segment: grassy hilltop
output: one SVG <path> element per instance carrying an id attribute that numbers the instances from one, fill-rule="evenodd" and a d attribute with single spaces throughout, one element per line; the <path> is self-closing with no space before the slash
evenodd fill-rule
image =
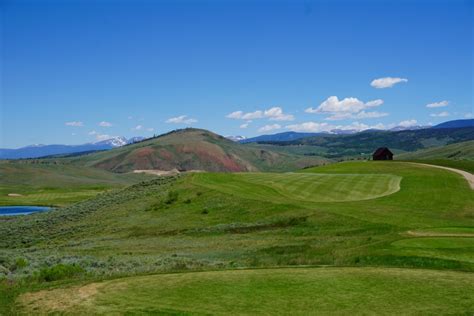
<path id="1" fill-rule="evenodd" d="M 227 313 L 231 309 L 249 314 L 291 311 L 293 307 L 304 313 L 318 308 L 325 313 L 352 311 L 357 304 L 361 311 L 390 314 L 396 311 L 411 313 L 464 313 L 474 310 L 474 299 L 469 294 L 474 283 L 474 195 L 464 178 L 448 171 L 396 162 L 348 162 L 307 169 L 300 173 L 262 174 L 254 173 L 221 174 L 203 173 L 156 179 L 106 193 L 62 209 L 25 217 L 0 219 L 0 272 L 16 282 L 2 287 L 4 311 L 16 312 L 150 313 Z M 138 276 L 151 273 L 165 273 L 152 276 Z M 183 273 L 202 270 L 215 272 Z M 55 287 L 58 291 L 43 291 Z M 29 280 L 24 286 L 21 280 Z"/>
<path id="2" fill-rule="evenodd" d="M 290 153 L 285 153 L 247 146 L 232 141 L 206 130 L 188 128 L 188 129 L 174 131 L 151 139 L 112 150 L 84 156 L 74 159 L 75 163 L 121 173 L 145 169 L 170 170 L 174 169 L 183 170 L 201 170 L 219 172 L 259 171 L 287 171 L 324 163 L 327 159 L 315 157 L 307 157 Z"/>

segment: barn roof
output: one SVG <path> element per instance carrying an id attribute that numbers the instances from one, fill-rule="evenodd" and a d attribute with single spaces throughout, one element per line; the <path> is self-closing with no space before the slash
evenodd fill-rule
<path id="1" fill-rule="evenodd" d="M 386 152 L 393 154 L 392 153 L 387 147 L 380 147 L 372 154 L 375 155 L 380 155 Z"/>

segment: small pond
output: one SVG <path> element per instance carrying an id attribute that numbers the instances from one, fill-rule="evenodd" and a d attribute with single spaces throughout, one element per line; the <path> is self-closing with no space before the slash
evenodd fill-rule
<path id="1" fill-rule="evenodd" d="M 33 213 L 46 211 L 51 209 L 50 207 L 40 206 L 0 206 L 0 216 L 4 216 L 23 215 L 27 215 Z"/>

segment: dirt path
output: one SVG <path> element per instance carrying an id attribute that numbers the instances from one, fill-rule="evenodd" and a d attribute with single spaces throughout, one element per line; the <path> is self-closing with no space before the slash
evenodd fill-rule
<path id="1" fill-rule="evenodd" d="M 474 190 L 474 175 L 466 171 L 461 170 L 453 168 L 435 165 L 430 164 L 418 163 L 411 163 L 413 164 L 442 169 L 448 170 L 459 174 L 463 176 L 468 182 L 472 190 Z"/>
<path id="2" fill-rule="evenodd" d="M 406 234 L 411 236 L 418 237 L 474 237 L 474 233 L 449 233 L 424 231 L 423 232 L 417 231 L 407 231 Z"/>

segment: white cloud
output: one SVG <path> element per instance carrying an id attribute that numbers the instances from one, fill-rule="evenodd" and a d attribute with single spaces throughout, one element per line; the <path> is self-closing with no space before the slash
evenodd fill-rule
<path id="1" fill-rule="evenodd" d="M 371 126 L 366 124 L 360 123 L 356 121 L 348 125 L 335 125 L 329 124 L 325 122 L 321 123 L 315 122 L 306 122 L 298 124 L 291 124 L 284 127 L 290 130 L 300 132 L 330 132 L 334 130 L 350 130 L 361 131 L 369 129 L 383 129 L 387 128 L 382 124 L 380 123 Z"/>
<path id="2" fill-rule="evenodd" d="M 326 120 L 336 120 L 355 119 L 368 119 L 384 117 L 389 115 L 388 113 L 378 112 L 377 111 L 369 112 L 362 111 L 356 114 L 346 113 L 337 113 L 333 115 L 326 118 Z"/>
<path id="3" fill-rule="evenodd" d="M 394 86 L 395 84 L 404 82 L 408 82 L 408 79 L 404 78 L 392 77 L 385 77 L 383 78 L 379 78 L 372 81 L 370 85 L 375 88 L 379 89 L 386 88 L 390 88 Z"/>
<path id="4" fill-rule="evenodd" d="M 327 123 L 307 122 L 302 123 L 289 125 L 286 126 L 287 129 L 298 132 L 317 132 L 328 131 L 334 128 L 333 127 L 333 126 Z"/>
<path id="5" fill-rule="evenodd" d="M 110 127 L 113 125 L 109 122 L 105 121 L 101 121 L 98 125 L 102 127 Z"/>
<path id="6" fill-rule="evenodd" d="M 264 116 L 270 119 L 270 120 L 281 121 L 290 121 L 294 120 L 294 116 L 290 114 L 285 114 L 283 113 L 283 109 L 280 107 L 273 107 L 269 109 L 264 111 Z"/>
<path id="7" fill-rule="evenodd" d="M 426 105 L 427 108 L 435 108 L 444 107 L 449 105 L 449 101 L 444 100 L 444 101 L 437 102 L 431 103 Z"/>
<path id="8" fill-rule="evenodd" d="M 147 128 L 146 130 L 149 132 L 153 132 L 154 130 L 154 128 Z"/>
<path id="9" fill-rule="evenodd" d="M 88 135 L 95 135 L 98 133 L 94 130 L 89 132 L 88 131 Z"/>
<path id="10" fill-rule="evenodd" d="M 410 120 L 405 120 L 398 123 L 398 126 L 405 127 L 409 127 L 416 126 L 418 122 L 417 121 L 417 120 L 412 119 Z"/>
<path id="11" fill-rule="evenodd" d="M 131 130 L 142 130 L 143 128 L 143 126 L 142 125 L 138 125 L 136 126 Z"/>
<path id="12" fill-rule="evenodd" d="M 273 124 L 269 125 L 266 125 L 262 127 L 257 131 L 261 132 L 266 132 L 278 129 L 279 129 L 282 127 L 278 124 Z"/>
<path id="13" fill-rule="evenodd" d="M 263 111 L 259 110 L 252 112 L 245 113 L 242 111 L 236 111 L 231 113 L 226 116 L 227 118 L 236 119 L 249 120 L 266 118 L 270 120 L 279 121 L 289 121 L 294 120 L 294 116 L 290 114 L 284 114 L 282 107 L 273 107 Z"/>
<path id="14" fill-rule="evenodd" d="M 243 115 L 243 112 L 241 111 L 236 111 L 231 113 L 226 116 L 227 118 L 236 119 L 241 119 Z"/>
<path id="15" fill-rule="evenodd" d="M 95 136 L 96 140 L 98 141 L 102 141 L 107 140 L 112 138 L 114 137 L 106 134 L 101 134 L 97 133 Z"/>
<path id="16" fill-rule="evenodd" d="M 464 118 L 469 119 L 469 118 L 473 118 L 474 117 L 473 113 L 466 113 L 464 116 Z"/>
<path id="17" fill-rule="evenodd" d="M 188 118 L 188 116 L 186 115 L 181 115 L 181 116 L 170 118 L 167 121 L 166 119 L 166 123 L 181 124 L 191 124 L 197 122 L 197 120 L 192 118 Z"/>
<path id="18" fill-rule="evenodd" d="M 382 105 L 384 101 L 380 99 L 370 101 L 365 103 L 358 99 L 353 97 L 346 98 L 339 100 L 337 96 L 332 96 L 320 104 L 318 108 L 315 109 L 311 107 L 305 110 L 306 113 L 356 113 L 368 108 L 376 107 Z"/>
<path id="19" fill-rule="evenodd" d="M 432 117 L 446 117 L 450 115 L 449 113 L 450 112 L 445 111 L 438 113 L 433 113 L 429 115 Z"/>
<path id="20" fill-rule="evenodd" d="M 241 128 L 243 129 L 248 128 L 249 124 L 253 121 L 250 120 L 240 125 L 240 129 Z"/>
<path id="21" fill-rule="evenodd" d="M 84 126 L 83 122 L 79 121 L 71 121 L 69 122 L 65 122 L 66 127 L 67 126 L 78 127 L 82 127 Z"/>

